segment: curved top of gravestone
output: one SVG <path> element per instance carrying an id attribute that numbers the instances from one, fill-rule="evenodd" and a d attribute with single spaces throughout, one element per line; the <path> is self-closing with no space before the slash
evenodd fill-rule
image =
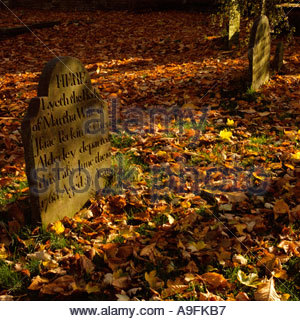
<path id="1" fill-rule="evenodd" d="M 89 74 L 79 59 L 72 57 L 57 57 L 48 62 L 45 66 L 40 77 L 38 88 L 38 97 L 49 96 L 55 93 L 55 89 L 58 89 L 58 85 L 62 90 L 67 81 L 69 84 L 76 83 L 82 83 L 82 85 L 90 89 L 92 88 L 92 86 Z M 60 75 L 63 77 L 58 78 L 56 77 Z"/>
<path id="2" fill-rule="evenodd" d="M 251 30 L 250 40 L 249 45 L 250 48 L 252 48 L 259 42 L 263 39 L 266 40 L 265 38 L 265 34 L 267 33 L 267 37 L 270 37 L 270 27 L 268 18 L 264 15 L 263 15 L 258 18 L 255 21 Z"/>

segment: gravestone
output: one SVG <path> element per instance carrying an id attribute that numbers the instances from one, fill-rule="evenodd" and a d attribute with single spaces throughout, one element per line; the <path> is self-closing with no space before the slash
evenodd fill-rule
<path id="1" fill-rule="evenodd" d="M 277 72 L 279 72 L 283 65 L 284 49 L 283 43 L 281 40 L 277 45 L 275 54 L 273 66 L 274 66 L 274 70 Z"/>
<path id="2" fill-rule="evenodd" d="M 251 31 L 248 55 L 249 63 L 249 71 L 250 75 L 251 87 L 254 90 L 258 89 L 262 85 L 268 81 L 270 76 L 270 54 L 271 42 L 269 20 L 264 14 L 255 21 Z"/>
<path id="3" fill-rule="evenodd" d="M 240 23 L 240 12 L 237 0 L 232 0 L 230 4 L 229 18 L 228 35 L 228 45 L 229 49 L 231 49 L 233 45 L 237 45 L 239 43 Z"/>
<path id="4" fill-rule="evenodd" d="M 89 74 L 80 61 L 71 57 L 60 57 L 52 60 L 45 67 L 41 75 L 38 87 L 38 97 L 32 99 L 25 117 L 22 123 L 22 136 L 25 152 L 26 172 L 29 184 L 32 209 L 32 220 L 41 222 L 45 225 L 67 216 L 72 217 L 98 191 L 104 187 L 105 181 L 104 173 L 106 169 L 109 171 L 111 163 L 110 159 L 109 124 L 107 106 L 100 97 L 98 91 L 92 86 Z"/>

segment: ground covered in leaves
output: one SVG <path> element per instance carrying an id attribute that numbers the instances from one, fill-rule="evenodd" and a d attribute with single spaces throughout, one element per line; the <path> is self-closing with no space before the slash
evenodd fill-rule
<path id="1" fill-rule="evenodd" d="M 15 10 L 16 15 L 26 23 L 61 20 L 61 24 L 52 28 L 1 40 L 0 57 L 0 211 L 0 300 L 27 300 L 81 299 L 100 300 L 298 300 L 300 296 L 300 163 L 300 90 L 300 51 L 298 38 L 286 47 L 284 66 L 280 74 L 274 74 L 269 83 L 258 92 L 248 90 L 245 78 L 248 66 L 247 53 L 248 28 L 244 22 L 240 47 L 227 51 L 223 38 L 225 27 L 212 26 L 209 16 L 199 13 L 172 12 L 135 14 L 118 12 L 70 13 Z M 66 218 L 46 228 L 27 225 L 30 211 L 20 126 L 30 99 L 36 96 L 37 83 L 44 64 L 55 56 L 76 56 L 85 64 L 91 75 L 94 86 L 98 86 L 105 101 L 117 100 L 120 112 L 119 131 L 111 134 L 114 171 L 107 189 L 93 200 L 73 219 Z M 11 27 L 21 24 L 11 13 L 1 11 L 1 27 Z M 157 116 L 152 124 L 150 115 L 154 110 Z M 166 128 L 165 114 L 171 115 Z"/>

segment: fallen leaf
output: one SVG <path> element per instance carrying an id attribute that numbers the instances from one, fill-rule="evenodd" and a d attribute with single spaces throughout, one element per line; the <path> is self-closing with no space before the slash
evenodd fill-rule
<path id="1" fill-rule="evenodd" d="M 296 160 L 300 160 L 300 151 L 295 152 L 297 153 L 292 154 L 292 158 Z"/>
<path id="2" fill-rule="evenodd" d="M 224 301 L 220 296 L 216 295 L 215 296 L 212 292 L 211 294 L 207 289 L 207 292 L 206 293 L 202 293 L 202 291 L 199 295 L 199 300 L 202 301 Z"/>
<path id="3" fill-rule="evenodd" d="M 243 256 L 240 254 L 235 254 L 233 257 L 233 262 L 239 263 L 241 265 L 247 265 L 248 260 Z"/>
<path id="4" fill-rule="evenodd" d="M 2 244 L 4 243 L 0 244 L 0 259 L 6 259 L 8 257 L 8 253 L 7 252 L 4 244 Z"/>
<path id="5" fill-rule="evenodd" d="M 51 231 L 57 234 L 62 234 L 65 230 L 65 228 L 61 221 L 57 221 L 50 227 L 50 231 Z"/>
<path id="6" fill-rule="evenodd" d="M 14 297 L 10 295 L 0 295 L 0 301 L 13 301 Z"/>
<path id="7" fill-rule="evenodd" d="M 115 278 L 113 279 L 112 284 L 115 287 L 120 289 L 124 289 L 128 287 L 130 283 L 130 278 L 127 276 L 120 276 L 122 277 Z"/>
<path id="8" fill-rule="evenodd" d="M 229 287 L 229 284 L 223 275 L 213 272 L 209 272 L 201 275 L 201 279 L 206 283 L 213 289 L 220 288 L 224 288 Z"/>
<path id="9" fill-rule="evenodd" d="M 45 285 L 41 288 L 40 293 L 43 294 L 53 295 L 58 294 L 66 296 L 71 295 L 74 291 L 75 280 L 73 276 L 69 275 L 65 275 L 58 278 L 53 281 L 52 282 Z"/>
<path id="10" fill-rule="evenodd" d="M 156 289 L 157 289 L 163 286 L 164 284 L 165 283 L 156 276 L 156 271 L 154 270 L 150 272 L 151 273 L 145 272 L 145 279 L 148 283 L 151 288 Z"/>
<path id="11" fill-rule="evenodd" d="M 91 282 L 90 281 L 87 285 L 86 283 L 85 290 L 88 294 L 95 293 L 99 293 L 101 290 L 99 284 L 94 284 Z"/>
<path id="12" fill-rule="evenodd" d="M 229 193 L 224 193 L 224 194 L 229 201 L 229 202 L 234 203 L 238 203 L 243 202 L 247 200 L 249 200 L 248 199 L 247 195 L 243 192 L 227 192 Z"/>
<path id="13" fill-rule="evenodd" d="M 117 301 L 130 301 L 130 298 L 125 294 L 116 294 L 117 299 L 118 297 Z"/>
<path id="14" fill-rule="evenodd" d="M 248 275 L 244 272 L 240 270 L 239 270 L 237 274 L 237 278 L 239 281 L 241 283 L 245 285 L 250 287 L 257 288 L 257 287 L 260 282 L 257 274 L 255 273 L 249 273 Z"/>
<path id="15" fill-rule="evenodd" d="M 35 290 L 40 290 L 43 286 L 44 284 L 49 283 L 49 280 L 47 278 L 43 278 L 39 276 L 37 276 L 33 278 L 31 283 L 29 287 L 27 288 L 30 290 L 37 291 Z"/>
<path id="16" fill-rule="evenodd" d="M 282 199 L 276 201 L 274 207 L 273 206 L 274 218 L 276 219 L 281 215 L 288 214 L 289 212 L 289 207 L 287 203 Z"/>
<path id="17" fill-rule="evenodd" d="M 81 255 L 80 258 L 80 264 L 83 271 L 85 271 L 85 273 L 90 274 L 94 271 L 95 267 L 92 261 L 85 256 L 86 255 Z"/>
<path id="18" fill-rule="evenodd" d="M 222 139 L 226 140 L 230 140 L 230 139 L 232 136 L 233 135 L 231 131 L 229 131 L 226 129 L 223 130 L 219 133 L 221 134 L 219 134 Z"/>
<path id="19" fill-rule="evenodd" d="M 239 292 L 236 296 L 236 300 L 239 301 L 250 301 L 249 297 L 248 296 L 245 292 Z"/>
<path id="20" fill-rule="evenodd" d="M 230 119 L 227 119 L 227 121 L 226 125 L 229 126 L 234 126 L 234 120 Z"/>
<path id="21" fill-rule="evenodd" d="M 280 296 L 276 293 L 274 280 L 272 276 L 269 280 L 265 280 L 258 286 L 257 290 L 254 294 L 255 300 L 258 301 L 280 301 Z"/>
<path id="22" fill-rule="evenodd" d="M 44 250 L 45 251 L 40 251 L 30 254 L 29 254 L 26 256 L 30 259 L 35 259 L 45 261 L 50 261 L 51 259 L 51 255 Z"/>

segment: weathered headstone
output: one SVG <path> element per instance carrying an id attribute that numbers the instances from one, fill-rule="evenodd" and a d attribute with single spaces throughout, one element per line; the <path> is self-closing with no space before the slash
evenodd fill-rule
<path id="1" fill-rule="evenodd" d="M 104 187 L 105 179 L 103 172 L 110 169 L 110 159 L 109 124 L 107 106 L 100 97 L 98 91 L 92 86 L 89 74 L 80 61 L 71 57 L 54 58 L 44 68 L 38 86 L 38 97 L 31 100 L 27 113 L 22 124 L 22 135 L 25 152 L 26 170 L 29 184 L 32 207 L 32 213 L 34 221 L 40 221 L 45 225 L 67 216 L 72 216 L 99 190 Z"/>
<path id="2" fill-rule="evenodd" d="M 255 21 L 251 31 L 248 55 L 249 61 L 249 69 L 251 85 L 251 88 L 255 90 L 268 81 L 270 76 L 270 54 L 271 42 L 269 21 L 266 16 L 263 15 Z"/>
<path id="3" fill-rule="evenodd" d="M 228 47 L 231 49 L 233 45 L 237 45 L 239 43 L 240 23 L 240 12 L 237 0 L 231 0 L 230 7 L 229 15 L 228 38 Z"/>
<path id="4" fill-rule="evenodd" d="M 281 40 L 277 45 L 275 54 L 273 66 L 274 66 L 274 70 L 277 72 L 279 72 L 283 65 L 284 49 L 283 43 Z"/>

